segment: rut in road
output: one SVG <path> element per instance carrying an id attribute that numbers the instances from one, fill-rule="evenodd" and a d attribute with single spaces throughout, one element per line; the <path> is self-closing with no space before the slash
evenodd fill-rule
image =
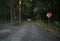
<path id="1" fill-rule="evenodd" d="M 56 39 L 56 38 L 52 33 L 42 30 L 41 27 L 37 26 L 34 22 L 26 22 L 20 26 L 21 28 L 16 31 L 12 36 L 11 34 L 11 38 L 10 36 L 6 41 L 60 41 Z M 5 41 L 5 40 L 4 39 L 4 41 Z"/>

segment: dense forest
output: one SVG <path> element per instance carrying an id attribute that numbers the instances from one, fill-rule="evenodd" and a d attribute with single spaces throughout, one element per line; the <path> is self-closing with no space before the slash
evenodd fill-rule
<path id="1" fill-rule="evenodd" d="M 11 22 L 15 21 L 19 21 L 18 22 L 22 20 L 24 20 L 28 18 L 32 18 L 30 19 L 37 21 L 35 20 L 45 21 L 43 22 L 48 23 L 49 19 L 46 15 L 48 11 L 49 12 L 52 12 L 52 17 L 50 19 L 50 23 L 54 23 L 54 25 L 58 25 L 56 26 L 60 27 L 59 24 L 60 26 L 60 0 L 0 0 L 0 22 L 5 22 L 5 21 L 13 23 Z M 18 3 L 21 1 L 21 4 Z"/>

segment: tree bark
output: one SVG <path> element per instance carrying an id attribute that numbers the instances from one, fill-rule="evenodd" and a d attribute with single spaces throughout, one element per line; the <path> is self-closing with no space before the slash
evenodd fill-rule
<path id="1" fill-rule="evenodd" d="M 10 0 L 10 6 L 11 18 L 11 25 L 12 23 L 12 0 Z"/>
<path id="2" fill-rule="evenodd" d="M 19 0 L 19 24 L 21 24 L 21 6 L 20 1 L 22 0 Z"/>

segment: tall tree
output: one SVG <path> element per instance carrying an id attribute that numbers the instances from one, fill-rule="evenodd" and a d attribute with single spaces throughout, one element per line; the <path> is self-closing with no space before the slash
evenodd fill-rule
<path id="1" fill-rule="evenodd" d="M 12 10 L 13 12 L 12 7 L 13 0 L 10 0 L 10 5 L 11 17 L 11 25 L 12 23 Z"/>
<path id="2" fill-rule="evenodd" d="M 21 0 L 19 0 L 19 25 L 21 22 Z"/>

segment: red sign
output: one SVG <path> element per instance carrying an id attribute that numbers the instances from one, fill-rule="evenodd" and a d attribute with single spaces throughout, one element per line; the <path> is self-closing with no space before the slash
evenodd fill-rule
<path id="1" fill-rule="evenodd" d="M 51 18 L 52 16 L 52 12 L 48 12 L 47 15 L 48 18 Z"/>

